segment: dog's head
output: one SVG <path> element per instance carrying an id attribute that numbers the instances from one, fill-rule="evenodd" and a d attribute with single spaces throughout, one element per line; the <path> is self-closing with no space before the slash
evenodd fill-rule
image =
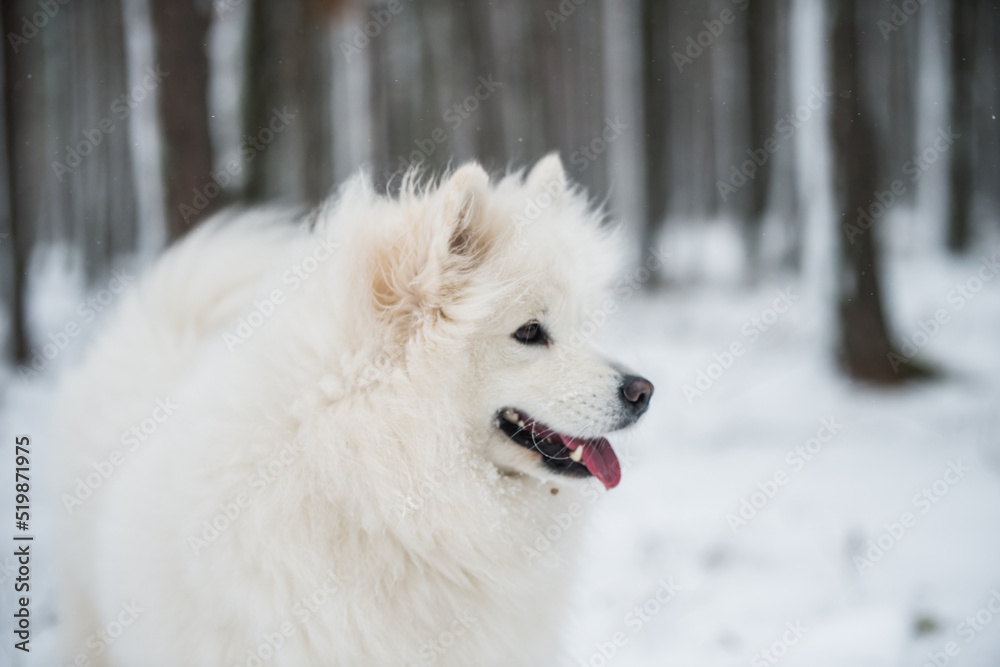
<path id="1" fill-rule="evenodd" d="M 617 241 L 581 192 L 569 184 L 558 156 L 552 155 L 541 160 L 525 178 L 514 174 L 491 186 L 488 175 L 476 163 L 463 166 L 437 188 L 403 187 L 401 224 L 369 246 L 379 249 L 368 260 L 372 304 L 390 344 L 400 350 L 406 376 L 432 379 L 424 388 L 452 407 L 473 433 L 474 448 L 503 471 L 528 474 L 544 479 L 560 475 L 575 477 L 596 476 L 608 489 L 619 483 L 621 466 L 605 435 L 634 424 L 646 410 L 654 388 L 650 382 L 605 359 L 588 341 L 618 305 L 603 295 L 618 266 Z"/>

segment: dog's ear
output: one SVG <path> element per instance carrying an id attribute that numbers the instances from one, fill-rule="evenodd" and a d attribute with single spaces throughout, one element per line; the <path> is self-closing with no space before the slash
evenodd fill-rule
<path id="1" fill-rule="evenodd" d="M 445 197 L 442 213 L 439 220 L 440 230 L 435 235 L 436 239 L 438 259 L 443 266 L 456 263 L 463 264 L 473 260 L 483 251 L 481 234 L 477 234 L 476 223 L 483 213 L 483 203 L 489 188 L 489 177 L 479 164 L 472 162 L 459 168 L 444 187 Z M 440 246 L 442 241 L 446 241 L 446 245 Z"/>
<path id="2" fill-rule="evenodd" d="M 532 198 L 536 197 L 546 191 L 553 199 L 554 203 L 561 203 L 565 196 L 568 180 L 558 152 L 551 152 L 537 162 L 528 175 L 525 184 L 526 189 Z"/>
<path id="3" fill-rule="evenodd" d="M 483 223 L 485 201 L 489 193 L 489 177 L 479 164 L 469 163 L 459 168 L 431 199 L 431 203 L 378 258 L 372 286 L 376 306 L 383 314 L 409 317 L 441 314 L 446 305 L 460 290 L 461 282 L 484 256 L 489 242 L 488 231 Z"/>

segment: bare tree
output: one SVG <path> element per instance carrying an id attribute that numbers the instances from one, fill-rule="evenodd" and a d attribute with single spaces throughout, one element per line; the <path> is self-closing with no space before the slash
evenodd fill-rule
<path id="1" fill-rule="evenodd" d="M 494 39 L 491 28 L 491 8 L 485 3 L 469 2 L 464 4 L 461 19 L 464 29 L 457 32 L 468 35 L 468 47 L 473 67 L 473 80 L 479 76 L 490 76 L 493 72 L 493 63 L 496 59 L 493 43 Z M 476 155 L 478 159 L 489 167 L 505 167 L 504 142 L 504 131 L 499 100 L 494 100 L 492 104 L 483 104 L 479 112 Z"/>
<path id="2" fill-rule="evenodd" d="M 643 248 L 650 248 L 668 209 L 670 186 L 670 148 L 668 144 L 670 121 L 670 88 L 672 63 L 668 32 L 669 20 L 666 4 L 657 0 L 643 0 L 641 7 L 643 32 L 642 36 L 643 62 L 644 67 L 642 84 L 643 114 L 644 130 L 646 135 L 644 159 L 646 164 L 646 221 Z"/>
<path id="3" fill-rule="evenodd" d="M 748 99 L 750 134 L 750 145 L 756 149 L 760 148 L 773 131 L 777 82 L 777 5 L 773 2 L 751 2 L 746 10 L 748 63 Z M 760 165 L 750 186 L 750 207 L 748 219 L 744 222 L 745 236 L 750 266 L 754 271 L 758 268 L 761 228 L 768 204 L 771 181 L 772 159 Z"/>
<path id="4" fill-rule="evenodd" d="M 973 193 L 974 130 L 973 125 L 974 66 L 977 4 L 976 0 L 952 0 L 951 23 L 951 71 L 952 89 L 950 102 L 952 131 L 958 135 L 950 151 L 949 175 L 948 246 L 951 251 L 960 252 L 967 249 L 970 238 L 970 215 Z"/>
<path id="5" fill-rule="evenodd" d="M 304 2 L 304 19 L 303 34 L 305 57 L 305 66 L 301 69 L 298 84 L 298 94 L 302 119 L 301 128 L 305 138 L 303 152 L 304 191 L 306 199 L 311 202 L 319 202 L 333 189 L 333 137 L 335 113 L 331 105 L 332 71 L 329 17 L 337 2 Z"/>
<path id="6" fill-rule="evenodd" d="M 264 0 L 250 0 L 245 52 L 246 88 L 243 101 L 242 122 L 243 134 L 252 139 L 265 150 L 255 148 L 244 164 L 247 175 L 241 195 L 248 201 L 261 201 L 272 198 L 301 199 L 314 203 L 325 197 L 333 186 L 333 134 L 335 115 L 332 105 L 332 76 L 330 20 L 343 6 L 342 0 L 297 0 L 293 2 L 275 3 Z M 265 144 L 259 136 L 267 136 L 279 112 L 283 118 L 276 127 L 281 127 L 281 144 Z M 285 127 L 285 113 L 291 126 Z"/>
<path id="7" fill-rule="evenodd" d="M 875 131 L 861 78 L 864 71 L 858 55 L 859 38 L 856 24 L 860 0 L 830 0 L 833 21 L 832 52 L 834 97 L 832 115 L 837 225 L 842 229 L 838 268 L 839 357 L 846 371 L 853 378 L 886 384 L 900 382 L 921 372 L 918 366 L 898 362 L 901 357 L 891 343 L 881 297 L 877 229 L 867 224 L 854 224 L 861 211 L 868 210 L 877 187 L 878 155 Z"/>
<path id="8" fill-rule="evenodd" d="M 210 185 L 214 159 L 209 123 L 207 96 L 208 72 L 206 40 L 211 18 L 204 5 L 196 0 L 150 0 L 150 10 L 156 38 L 156 64 L 165 74 L 158 91 L 158 105 L 163 142 L 163 168 L 168 238 L 177 240 L 221 203 L 220 192 Z"/>
<path id="9" fill-rule="evenodd" d="M 126 76 L 124 19 L 120 0 L 107 0 L 90 5 L 68 4 L 61 20 L 46 31 L 47 49 L 51 56 L 47 69 L 51 94 L 47 116 L 72 146 L 90 145 L 89 154 L 76 168 L 53 179 L 51 169 L 45 175 L 47 210 L 54 240 L 70 240 L 73 246 L 82 249 L 87 278 L 93 280 L 106 275 L 113 257 L 134 249 L 136 233 L 136 203 L 130 147 L 130 127 L 126 115 L 132 105 L 141 104 L 149 93 L 145 85 L 131 90 Z M 157 84 L 152 76 L 145 81 L 151 87 Z M 75 54 L 72 58 L 63 57 L 66 51 Z"/>
<path id="10" fill-rule="evenodd" d="M 900 30 L 892 34 L 888 42 L 888 81 L 885 87 L 888 97 L 885 119 L 890 159 L 890 169 L 886 171 L 884 177 L 888 179 L 896 178 L 901 165 L 910 159 L 916 150 L 917 94 L 917 65 L 919 58 L 918 26 L 916 21 L 911 21 Z M 899 197 L 903 200 L 912 201 L 916 192 L 916 188 L 911 188 Z"/>
<path id="11" fill-rule="evenodd" d="M 4 281 L 9 287 L 6 296 L 9 308 L 11 333 L 8 347 L 13 358 L 19 362 L 27 361 L 29 351 L 26 318 L 26 282 L 27 262 L 35 237 L 34 231 L 41 199 L 37 174 L 44 170 L 38 152 L 32 149 L 32 140 L 40 137 L 37 120 L 43 82 L 40 78 L 31 76 L 41 62 L 40 43 L 19 44 L 16 49 L 5 40 L 3 51 L 3 195 L 4 207 L 0 211 L 6 222 L 5 238 L 0 238 L 0 252 L 10 258 L 9 272 Z M 23 17 L 30 15 L 32 5 L 22 0 L 5 0 L 0 7 L 0 35 L 17 34 Z"/>

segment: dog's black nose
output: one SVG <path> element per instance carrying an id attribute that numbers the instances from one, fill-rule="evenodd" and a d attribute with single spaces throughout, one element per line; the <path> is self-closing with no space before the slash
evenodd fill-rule
<path id="1" fill-rule="evenodd" d="M 642 377 L 633 375 L 625 375 L 620 390 L 623 398 L 626 405 L 633 415 L 637 418 L 647 410 L 650 399 L 654 389 L 652 383 Z"/>

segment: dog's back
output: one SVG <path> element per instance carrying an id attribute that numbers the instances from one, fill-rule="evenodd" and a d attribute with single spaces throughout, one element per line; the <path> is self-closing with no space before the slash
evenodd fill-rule
<path id="1" fill-rule="evenodd" d="M 218 344 L 220 331 L 238 317 L 295 232 L 287 212 L 265 210 L 243 215 L 223 214 L 208 222 L 170 249 L 126 295 L 101 329 L 82 363 L 65 374 L 55 400 L 53 430 L 56 455 L 53 459 L 53 489 L 58 500 L 56 524 L 64 590 L 60 591 L 60 620 L 66 627 L 71 655 L 96 652 L 94 633 L 109 621 L 93 607 L 91 587 L 94 583 L 93 560 L 99 552 L 93 542 L 104 502 L 104 488 L 124 458 L 141 445 L 173 410 L 172 392 L 178 382 L 190 374 L 208 345 Z"/>

